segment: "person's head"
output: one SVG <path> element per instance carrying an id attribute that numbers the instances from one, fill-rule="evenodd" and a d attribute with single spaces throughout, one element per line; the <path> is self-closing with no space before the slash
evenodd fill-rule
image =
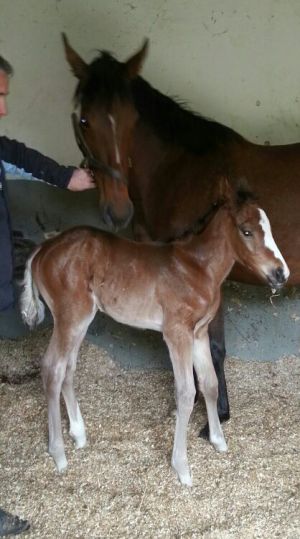
<path id="1" fill-rule="evenodd" d="M 13 69 L 7 60 L 0 56 L 0 117 L 7 115 L 7 109 L 6 98 L 8 94 L 9 90 L 9 80 L 13 73 Z"/>

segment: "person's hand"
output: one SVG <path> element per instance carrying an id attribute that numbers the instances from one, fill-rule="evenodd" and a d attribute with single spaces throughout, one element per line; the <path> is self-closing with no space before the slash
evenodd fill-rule
<path id="1" fill-rule="evenodd" d="M 67 188 L 72 191 L 80 191 L 95 188 L 96 186 L 90 170 L 81 168 L 77 168 L 73 173 L 70 180 L 68 185 Z"/>

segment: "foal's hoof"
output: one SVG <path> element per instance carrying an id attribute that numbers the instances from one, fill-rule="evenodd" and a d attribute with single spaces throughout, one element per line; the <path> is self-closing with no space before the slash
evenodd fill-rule
<path id="1" fill-rule="evenodd" d="M 177 461 L 173 459 L 172 460 L 172 466 L 176 473 L 177 473 L 180 483 L 185 486 L 192 487 L 192 480 L 188 464 L 184 462 Z"/>
<path id="2" fill-rule="evenodd" d="M 30 524 L 27 520 L 23 520 L 16 516 L 10 514 L 1 509 L 0 510 L 0 537 L 4 537 L 12 535 L 17 535 L 29 529 Z"/>
<path id="3" fill-rule="evenodd" d="M 49 451 L 50 456 L 52 457 L 55 463 L 57 470 L 59 473 L 63 473 L 67 468 L 68 467 L 68 463 L 66 458 L 65 455 L 62 455 L 58 456 L 54 454 Z"/>
<path id="4" fill-rule="evenodd" d="M 182 474 L 178 476 L 181 484 L 184 486 L 190 487 L 191 488 L 193 484 L 192 483 L 192 479 L 189 473 L 187 474 Z"/>
<path id="5" fill-rule="evenodd" d="M 75 447 L 76 449 L 80 449 L 86 446 L 86 444 L 87 440 L 85 435 L 82 435 L 75 438 L 75 437 L 73 438 L 75 443 Z"/>
<path id="6" fill-rule="evenodd" d="M 66 458 L 62 459 L 58 461 L 55 461 L 57 469 L 58 472 L 61 473 L 65 472 L 68 466 L 68 464 Z"/>
<path id="7" fill-rule="evenodd" d="M 225 438 L 221 437 L 219 438 L 214 439 L 216 440 L 211 439 L 210 441 L 216 451 L 221 452 L 227 452 L 228 448 Z"/>

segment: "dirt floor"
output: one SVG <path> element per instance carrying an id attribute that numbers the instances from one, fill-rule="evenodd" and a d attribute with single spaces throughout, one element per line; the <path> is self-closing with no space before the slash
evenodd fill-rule
<path id="1" fill-rule="evenodd" d="M 205 441 L 197 437 L 199 428 L 206 420 L 203 403 L 197 404 L 191 418 L 188 449 L 194 484 L 192 489 L 181 487 L 170 465 L 174 428 L 174 396 L 172 371 L 163 370 L 148 371 L 136 370 L 125 371 L 112 362 L 108 354 L 94 345 L 85 342 L 82 348 L 76 376 L 77 391 L 87 430 L 88 442 L 86 448 L 76 451 L 69 436 L 65 412 L 63 416 L 66 451 L 69 464 L 68 472 L 59 475 L 47 453 L 47 433 L 46 410 L 39 372 L 39 359 L 49 339 L 49 330 L 41 330 L 20 341 L 0 341 L 0 397 L 1 401 L 0 450 L 0 505 L 30 520 L 32 538 L 133 538 L 274 539 L 300 539 L 300 431 L 299 424 L 300 358 L 292 357 L 269 363 L 245 362 L 228 358 L 227 375 L 231 404 L 232 420 L 223 427 L 230 452 L 220 455 Z"/>

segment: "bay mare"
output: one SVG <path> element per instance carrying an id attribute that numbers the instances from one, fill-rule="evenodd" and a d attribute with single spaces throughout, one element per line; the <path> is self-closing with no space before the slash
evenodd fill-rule
<path id="1" fill-rule="evenodd" d="M 139 76 L 148 48 L 147 42 L 125 62 L 120 62 L 104 51 L 88 65 L 75 51 L 64 36 L 65 53 L 72 70 L 79 82 L 75 94 L 75 103 L 79 111 L 78 120 L 73 117 L 87 162 L 94 171 L 99 195 L 99 215 L 107 225 L 116 229 L 127 225 L 133 215 L 135 238 L 165 241 L 180 237 L 198 221 L 197 227 L 212 206 L 215 185 L 220 175 L 228 176 L 234 184 L 239 177 L 245 177 L 269 216 L 275 238 L 291 270 L 289 285 L 300 285 L 300 143 L 281 146 L 263 146 L 249 142 L 233 130 L 217 122 L 209 120 L 192 112 L 160 92 Z M 222 310 L 221 306 L 209 328 L 211 352 L 219 383 L 218 411 L 221 421 L 229 419 L 230 413 L 224 370 L 225 348 Z M 243 266 L 236 263 L 228 278 L 247 283 L 261 283 L 260 279 Z M 202 432 L 207 435 L 207 426 Z"/>
<path id="2" fill-rule="evenodd" d="M 172 460 L 172 464 L 182 484 L 192 485 L 187 456 L 187 426 L 193 408 L 195 393 L 193 374 L 194 366 L 207 408 L 210 441 L 217 450 L 225 452 L 227 448 L 217 412 L 218 383 L 211 357 L 208 334 L 208 326 L 219 307 L 221 285 L 236 261 L 247 267 L 275 289 L 282 287 L 289 275 L 289 270 L 272 237 L 269 221 L 264 211 L 260 209 L 250 193 L 244 190 L 234 192 L 225 178 L 220 180 L 216 205 L 202 233 L 189 235 L 186 239 L 168 244 L 141 243 L 122 238 L 90 227 L 80 227 L 66 231 L 38 247 L 29 260 L 26 267 L 21 304 L 23 318 L 31 327 L 43 319 L 45 307 L 39 298 L 39 292 L 51 311 L 54 322 L 53 334 L 42 362 L 42 378 L 48 406 L 49 449 L 59 471 L 67 467 L 61 424 L 60 395 L 64 397 L 70 422 L 70 434 L 78 448 L 86 444 L 84 423 L 74 391 L 73 380 L 79 347 L 98 309 L 118 321 L 132 326 L 161 331 L 168 348 L 175 378 L 177 414 Z"/>

